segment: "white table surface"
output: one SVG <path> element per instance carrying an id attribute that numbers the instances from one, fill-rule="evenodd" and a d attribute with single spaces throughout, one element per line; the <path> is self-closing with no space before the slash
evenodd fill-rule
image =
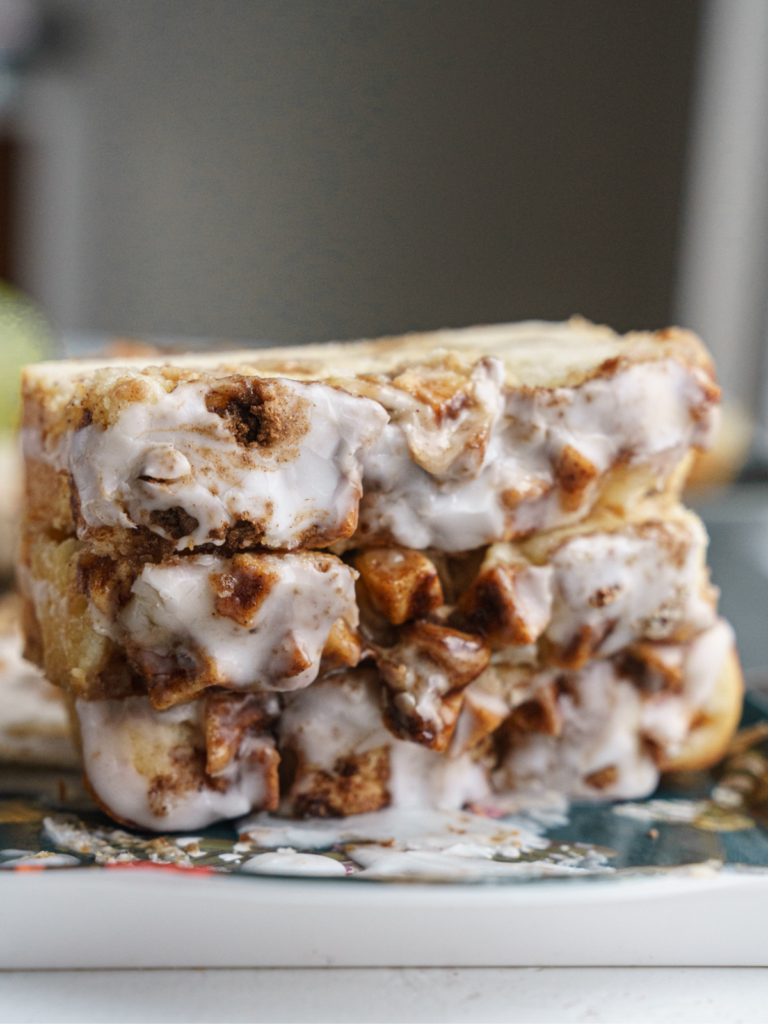
<path id="1" fill-rule="evenodd" d="M 19 971 L 0 972 L 0 1024 L 23 1022 L 105 1022 L 279 1022 L 509 1022 L 555 1022 L 561 1024 L 572 1022 L 654 1022 L 751 1024 L 768 1021 L 768 968 L 478 968 L 282 969 Z"/>

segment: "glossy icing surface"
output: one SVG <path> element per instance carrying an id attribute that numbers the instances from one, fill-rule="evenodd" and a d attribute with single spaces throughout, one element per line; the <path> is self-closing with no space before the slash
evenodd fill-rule
<path id="1" fill-rule="evenodd" d="M 633 799 L 651 794 L 659 781 L 659 770 L 654 760 L 652 744 L 671 758 L 677 754 L 716 690 L 734 641 L 731 627 L 722 619 L 688 645 L 667 648 L 658 644 L 661 656 L 682 669 L 679 688 L 646 694 L 627 678 L 616 661 L 598 660 L 573 673 L 544 672 L 533 681 L 534 688 L 561 683 L 557 704 L 560 719 L 553 734 L 527 732 L 516 735 L 500 768 L 494 773 L 493 784 L 496 792 L 552 789 L 578 799 Z"/>
<path id="2" fill-rule="evenodd" d="M 269 761 L 262 755 L 273 748 L 271 737 L 255 737 L 244 740 L 238 757 L 216 778 L 205 775 L 201 723 L 201 707 L 199 701 L 158 712 L 152 709 L 148 698 L 138 697 L 119 701 L 78 701 L 76 707 L 82 737 L 84 772 L 98 800 L 121 820 L 146 828 L 175 831 L 200 828 L 218 820 L 241 816 L 264 804 L 269 794 L 267 771 Z"/>
<path id="3" fill-rule="evenodd" d="M 322 384 L 272 381 L 276 439 L 261 436 L 256 415 L 246 406 L 247 423 L 252 432 L 233 433 L 230 420 L 210 409 L 210 383 L 180 383 L 169 393 L 156 382 L 140 400 L 127 403 L 111 424 L 90 424 L 72 433 L 67 462 L 78 494 L 81 514 L 87 528 L 144 526 L 175 541 L 177 550 L 208 543 L 223 544 L 227 529 L 241 522 L 251 523 L 265 547 L 291 549 L 316 536 L 327 544 L 352 532 L 356 521 L 364 454 L 386 423 L 386 414 L 377 404 Z M 166 512 L 180 508 L 186 517 L 170 533 Z"/>
<path id="4" fill-rule="evenodd" d="M 404 410 L 388 397 L 393 388 L 382 387 L 377 396 L 389 410 L 391 419 L 366 459 L 360 529 L 363 536 L 390 536 L 405 547 L 460 551 L 577 521 L 588 513 L 598 496 L 600 479 L 619 461 L 628 469 L 646 465 L 661 484 L 692 446 L 708 447 L 716 425 L 716 409 L 711 406 L 702 380 L 672 359 L 631 365 L 608 377 L 596 377 L 576 387 L 551 390 L 504 389 L 500 362 L 494 375 L 487 370 L 482 401 L 474 411 L 475 441 L 462 447 L 453 436 L 462 436 L 452 419 L 425 429 L 426 412 L 413 400 Z M 563 454 L 578 462 L 579 479 L 569 493 Z"/>
<path id="5" fill-rule="evenodd" d="M 131 598 L 117 619 L 118 634 L 123 630 L 129 647 L 147 660 L 148 671 L 155 671 L 152 658 L 208 676 L 208 684 L 225 685 L 232 689 L 297 689 L 308 685 L 317 677 L 322 651 L 335 620 L 345 618 L 355 626 L 354 571 L 332 556 L 324 553 L 301 552 L 290 554 L 249 554 L 226 560 L 215 555 L 197 555 L 173 559 L 157 565 L 147 564 L 133 584 Z"/>

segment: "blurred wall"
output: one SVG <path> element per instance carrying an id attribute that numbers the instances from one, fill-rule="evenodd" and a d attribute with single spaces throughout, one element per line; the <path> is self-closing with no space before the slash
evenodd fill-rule
<path id="1" fill-rule="evenodd" d="M 715 358 L 726 395 L 757 415 L 760 422 L 759 445 L 762 462 L 768 460 L 768 360 L 766 356 L 768 322 L 768 0 L 708 0 L 704 7 L 689 157 L 688 185 L 680 253 L 676 318 L 702 334 Z"/>
<path id="2" fill-rule="evenodd" d="M 307 340 L 528 317 L 562 318 L 576 312 L 621 328 L 664 325 L 670 318 L 681 190 L 699 11 L 697 0 L 219 0 L 51 0 L 46 11 L 58 30 L 28 79 L 16 117 L 27 151 L 19 265 L 21 279 L 64 328 Z"/>

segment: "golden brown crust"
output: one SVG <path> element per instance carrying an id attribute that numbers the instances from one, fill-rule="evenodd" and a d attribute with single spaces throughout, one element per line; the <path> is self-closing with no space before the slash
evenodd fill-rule
<path id="1" fill-rule="evenodd" d="M 610 765 L 591 773 L 584 777 L 585 784 L 599 791 L 606 789 L 615 784 L 619 776 L 618 768 L 614 765 Z"/>
<path id="2" fill-rule="evenodd" d="M 507 382 L 518 386 L 572 387 L 596 377 L 611 376 L 627 364 L 672 358 L 698 373 L 715 393 L 717 386 L 712 359 L 699 338 L 690 331 L 673 327 L 654 332 L 633 332 L 620 337 L 608 327 L 595 325 L 577 316 L 564 323 L 526 322 L 403 335 L 350 343 L 329 343 L 206 355 L 192 354 L 176 356 L 150 354 L 136 358 L 40 364 L 27 368 L 23 376 L 24 395 L 33 399 L 39 387 L 52 394 L 59 407 L 65 407 L 81 385 L 99 369 L 115 377 L 121 373 L 155 373 L 171 384 L 176 380 L 197 380 L 201 373 L 217 377 L 233 375 L 269 377 L 280 376 L 303 380 L 343 380 L 353 375 L 385 373 L 396 379 L 416 364 L 445 366 L 445 349 L 453 359 L 446 369 L 459 373 L 485 355 L 498 356 L 507 364 Z M 426 397 L 443 405 L 447 399 L 444 382 L 438 381 L 427 388 Z M 405 390 L 425 387 L 404 378 Z"/>
<path id="3" fill-rule="evenodd" d="M 43 636 L 33 603 L 29 596 L 22 594 L 21 623 L 24 641 L 23 658 L 44 669 Z"/>
<path id="4" fill-rule="evenodd" d="M 240 555 L 233 558 L 226 572 L 213 574 L 209 577 L 214 594 L 214 611 L 217 616 L 226 617 L 242 627 L 250 626 L 263 603 L 280 578 L 277 572 L 268 568 L 269 564 L 256 556 Z"/>
<path id="5" fill-rule="evenodd" d="M 41 646 L 44 671 L 50 682 L 85 699 L 119 698 L 141 692 L 142 688 L 124 655 L 109 638 L 94 631 L 87 599 L 78 586 L 78 556 L 81 546 L 72 538 L 59 543 L 39 534 L 29 545 L 30 573 L 38 593 L 34 603 L 34 626 L 31 611 L 27 615 L 31 653 L 35 653 Z"/>
<path id="6" fill-rule="evenodd" d="M 267 732 L 274 724 L 279 713 L 279 705 L 276 697 L 269 694 L 233 694 L 222 690 L 210 693 L 204 698 L 203 713 L 203 728 L 205 736 L 206 760 L 206 774 L 213 776 L 222 772 L 236 756 L 246 734 L 258 735 Z"/>
<path id="7" fill-rule="evenodd" d="M 727 659 L 716 688 L 708 703 L 692 726 L 691 731 L 684 743 L 681 751 L 673 758 L 663 759 L 659 766 L 664 771 L 689 771 L 706 769 L 717 763 L 724 755 L 740 721 L 743 706 L 744 688 L 743 675 L 736 650 L 732 649 Z"/>
<path id="8" fill-rule="evenodd" d="M 539 634 L 532 631 L 531 624 L 522 612 L 516 589 L 516 578 L 529 567 L 525 563 L 494 566 L 481 572 L 459 599 L 459 609 L 463 613 L 468 629 L 484 636 L 491 644 L 520 646 L 535 643 Z"/>
<path id="9" fill-rule="evenodd" d="M 209 688 L 220 685 L 221 680 L 214 662 L 193 642 L 187 640 L 183 649 L 166 655 L 147 650 L 128 641 L 125 650 L 128 657 L 142 673 L 144 687 L 149 696 L 153 709 L 157 711 L 165 710 L 175 705 L 197 699 Z"/>
<path id="10" fill-rule="evenodd" d="M 664 649 L 653 643 L 641 641 L 630 646 L 616 657 L 617 668 L 620 674 L 631 681 L 641 692 L 650 693 L 668 692 L 676 693 L 681 691 L 684 683 L 684 664 L 682 658 L 678 661 L 663 658 Z"/>
<path id="11" fill-rule="evenodd" d="M 592 484 L 600 474 L 598 469 L 589 460 L 570 445 L 566 445 L 561 451 L 555 460 L 553 468 L 560 494 L 560 503 L 564 512 L 575 512 L 581 507 Z"/>
<path id="12" fill-rule="evenodd" d="M 65 472 L 57 470 L 43 461 L 27 458 L 25 462 L 25 504 L 27 529 L 43 529 L 55 531 L 64 536 L 73 536 L 75 532 L 75 524 L 72 513 L 69 475 Z"/>
<path id="13" fill-rule="evenodd" d="M 346 667 L 355 667 L 360 662 L 363 652 L 363 647 L 360 637 L 343 618 L 338 618 L 332 627 L 322 653 L 319 676 Z"/>
<path id="14" fill-rule="evenodd" d="M 206 407 L 222 418 L 239 444 L 246 448 L 279 449 L 279 461 L 290 461 L 297 456 L 298 444 L 310 429 L 309 400 L 296 395 L 278 380 L 261 380 L 257 378 L 234 375 L 213 385 L 206 396 Z"/>
<path id="15" fill-rule="evenodd" d="M 578 627 L 571 640 L 565 645 L 559 645 L 553 642 L 547 637 L 542 637 L 539 643 L 539 654 L 542 664 L 554 667 L 575 670 L 583 668 L 597 653 L 601 645 L 614 627 L 615 623 L 611 620 L 607 620 L 598 629 L 586 624 Z"/>
<path id="16" fill-rule="evenodd" d="M 523 702 L 513 709 L 506 725 L 514 732 L 531 732 L 540 733 L 552 736 L 559 736 L 562 730 L 562 715 L 558 705 L 559 690 L 556 684 L 552 683 L 540 687 L 531 698 Z"/>
<path id="17" fill-rule="evenodd" d="M 509 709 L 498 693 L 485 691 L 482 684 L 487 675 L 493 675 L 493 670 L 489 670 L 485 674 L 468 686 L 464 692 L 459 721 L 451 741 L 450 756 L 457 757 L 465 753 L 476 752 L 489 741 L 493 734 L 508 717 Z"/>

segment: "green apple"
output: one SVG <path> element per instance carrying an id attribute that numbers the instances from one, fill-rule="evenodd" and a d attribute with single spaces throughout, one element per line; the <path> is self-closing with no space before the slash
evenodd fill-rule
<path id="1" fill-rule="evenodd" d="M 52 325 L 42 312 L 31 300 L 4 282 L 0 282 L 0 432 L 10 431 L 16 427 L 18 418 L 20 371 L 22 366 L 54 356 Z"/>

